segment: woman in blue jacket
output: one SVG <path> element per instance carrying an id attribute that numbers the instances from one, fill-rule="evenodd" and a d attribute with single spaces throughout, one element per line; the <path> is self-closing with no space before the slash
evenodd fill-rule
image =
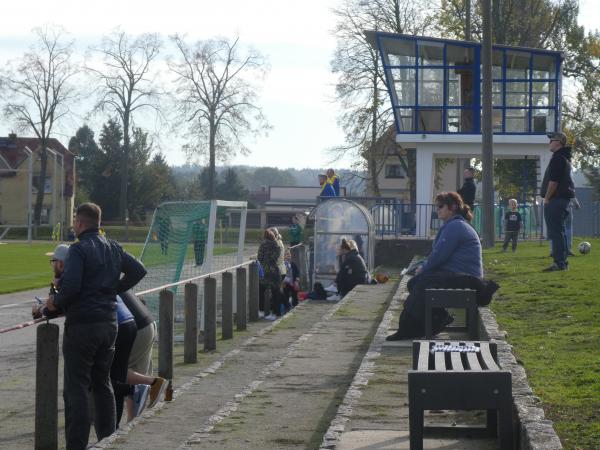
<path id="1" fill-rule="evenodd" d="M 404 309 L 400 317 L 399 328 L 397 332 L 387 337 L 387 340 L 396 340 L 424 336 L 424 290 L 430 288 L 443 288 L 447 280 L 460 275 L 478 279 L 483 279 L 482 251 L 478 234 L 470 224 L 473 216 L 469 206 L 464 203 L 462 198 L 457 192 L 442 192 L 436 196 L 435 200 L 438 216 L 443 222 L 434 241 L 431 252 L 426 261 L 416 270 L 416 274 L 408 283 L 409 295 L 404 305 Z M 434 310 L 432 321 L 434 335 L 438 333 L 444 326 L 452 322 L 452 318 L 444 308 Z"/>

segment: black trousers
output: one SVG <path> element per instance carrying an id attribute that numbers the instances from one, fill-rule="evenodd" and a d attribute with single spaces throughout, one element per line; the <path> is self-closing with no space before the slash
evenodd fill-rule
<path id="1" fill-rule="evenodd" d="M 515 251 L 517 247 L 517 244 L 519 231 L 505 231 L 505 235 L 503 245 L 503 249 L 506 250 L 508 246 L 509 242 L 512 242 L 512 250 Z"/>
<path id="2" fill-rule="evenodd" d="M 134 320 L 124 323 L 118 324 L 118 331 L 115 344 L 115 352 L 112 365 L 110 371 L 110 376 L 115 398 L 116 408 L 116 425 L 118 426 L 122 416 L 125 396 L 132 393 L 132 386 L 126 383 L 128 368 L 128 361 L 137 333 L 137 328 Z"/>
<path id="3" fill-rule="evenodd" d="M 115 342 L 117 334 L 117 322 L 100 322 L 95 323 L 69 324 L 65 326 L 63 341 L 64 371 L 64 389 L 66 444 L 67 450 L 85 450 L 88 443 L 91 423 L 90 410 L 90 391 L 94 398 L 95 418 L 96 431 L 98 439 L 102 439 L 112 434 L 115 430 L 116 424 L 115 400 L 109 376 L 115 350 Z"/>

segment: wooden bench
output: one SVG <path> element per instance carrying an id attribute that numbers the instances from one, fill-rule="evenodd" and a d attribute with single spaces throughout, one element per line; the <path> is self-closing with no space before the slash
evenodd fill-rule
<path id="1" fill-rule="evenodd" d="M 467 331 L 469 339 L 475 340 L 479 338 L 478 319 L 478 312 L 476 300 L 476 291 L 469 289 L 426 289 L 425 294 L 425 339 L 432 339 L 432 312 L 433 308 L 452 308 L 465 309 L 466 313 L 466 327 L 455 326 L 449 328 L 459 331 Z"/>
<path id="2" fill-rule="evenodd" d="M 410 443 L 410 450 L 423 450 L 424 410 L 487 410 L 487 431 L 492 436 L 499 436 L 501 450 L 513 450 L 512 394 L 511 375 L 510 371 L 502 370 L 498 364 L 496 344 L 483 341 L 413 341 L 413 369 L 408 372 Z"/>

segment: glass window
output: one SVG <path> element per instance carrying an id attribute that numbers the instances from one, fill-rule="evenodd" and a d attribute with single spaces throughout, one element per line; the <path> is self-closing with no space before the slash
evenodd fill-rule
<path id="1" fill-rule="evenodd" d="M 400 39 L 382 38 L 381 41 L 382 46 L 387 54 L 389 65 L 416 65 L 415 50 L 415 44 L 413 40 Z"/>
<path id="2" fill-rule="evenodd" d="M 506 109 L 505 116 L 505 131 L 508 133 L 524 133 L 528 131 L 527 121 L 528 115 L 528 109 Z"/>
<path id="3" fill-rule="evenodd" d="M 503 56 L 504 52 L 500 50 L 493 50 L 492 57 L 492 79 L 502 79 L 503 77 L 502 66 L 503 68 Z"/>
<path id="4" fill-rule="evenodd" d="M 424 106 L 441 106 L 443 103 L 443 69 L 419 69 L 419 89 L 418 104 Z"/>
<path id="5" fill-rule="evenodd" d="M 448 133 L 468 133 L 473 132 L 473 110 L 465 108 L 448 108 L 446 115 L 446 127 Z"/>
<path id="6" fill-rule="evenodd" d="M 385 167 L 385 178 L 404 178 L 406 174 L 405 173 L 405 172 L 400 164 L 386 164 Z"/>
<path id="7" fill-rule="evenodd" d="M 419 61 L 419 65 L 425 66 L 430 65 L 443 65 L 443 51 L 444 43 L 438 42 L 418 41 Z"/>
<path id="8" fill-rule="evenodd" d="M 492 85 L 492 106 L 502 106 L 503 104 L 503 83 L 501 82 L 493 82 Z"/>
<path id="9" fill-rule="evenodd" d="M 417 131 L 422 132 L 442 132 L 442 109 L 423 108 L 425 109 L 419 109 L 417 124 Z"/>
<path id="10" fill-rule="evenodd" d="M 532 112 L 532 124 L 531 128 L 533 133 L 546 133 L 555 131 L 554 127 L 555 121 L 555 111 L 552 109 L 534 109 Z"/>
<path id="11" fill-rule="evenodd" d="M 446 65 L 451 66 L 459 66 L 470 65 L 474 63 L 474 48 L 454 45 L 446 45 Z"/>
<path id="12" fill-rule="evenodd" d="M 505 89 L 506 87 L 506 106 L 515 107 L 525 107 L 529 106 L 529 82 L 506 82 Z"/>
<path id="13" fill-rule="evenodd" d="M 336 201 L 331 203 L 328 208 L 319 208 L 316 224 L 317 223 L 317 232 L 337 232 L 349 230 L 358 233 L 368 233 L 368 225 L 364 216 L 363 212 L 353 205 Z"/>
<path id="14" fill-rule="evenodd" d="M 493 132 L 496 133 L 501 133 L 502 131 L 502 109 L 497 108 L 492 110 L 492 122 Z"/>
<path id="15" fill-rule="evenodd" d="M 555 106 L 555 101 L 556 83 L 547 81 L 533 81 L 532 84 L 532 106 L 536 107 L 540 107 Z"/>
<path id="16" fill-rule="evenodd" d="M 541 79 L 556 78 L 556 57 L 552 55 L 533 54 L 532 71 L 532 79 Z"/>
<path id="17" fill-rule="evenodd" d="M 458 69 L 448 69 L 448 86 L 446 103 L 450 106 L 469 106 L 473 104 L 473 70 L 469 68 L 460 68 Z"/>
<path id="18" fill-rule="evenodd" d="M 415 69 L 391 69 L 390 72 L 394 83 L 398 105 L 402 106 L 415 105 Z"/>
<path id="19" fill-rule="evenodd" d="M 506 50 L 506 79 L 528 79 L 529 75 L 530 53 L 522 52 L 511 50 Z"/>
<path id="20" fill-rule="evenodd" d="M 414 132 L 413 122 L 413 118 L 414 110 L 411 108 L 396 108 L 400 132 Z"/>

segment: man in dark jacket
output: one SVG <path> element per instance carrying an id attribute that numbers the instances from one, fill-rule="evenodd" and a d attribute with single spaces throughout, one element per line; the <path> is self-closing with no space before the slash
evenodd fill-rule
<path id="1" fill-rule="evenodd" d="M 568 209 L 570 201 L 575 195 L 574 183 L 572 178 L 571 153 L 571 148 L 566 145 L 567 140 L 566 135 L 561 132 L 549 133 L 549 149 L 553 154 L 544 175 L 541 190 L 541 195 L 544 199 L 544 215 L 548 236 L 552 242 L 554 264 L 543 271 L 559 271 L 568 270 L 566 234 L 565 223 L 569 213 Z"/>
<path id="2" fill-rule="evenodd" d="M 464 176 L 464 181 L 462 187 L 457 191 L 461 196 L 465 204 L 466 204 L 473 210 L 474 206 L 474 202 L 476 193 L 476 186 L 474 180 L 474 168 L 470 167 L 465 169 L 463 174 Z"/>
<path id="3" fill-rule="evenodd" d="M 49 311 L 60 310 L 66 315 L 63 343 L 66 450 L 86 449 L 90 433 L 89 390 L 94 397 L 95 426 L 98 439 L 102 439 L 115 432 L 115 401 L 109 377 L 117 331 L 116 310 L 116 294 L 130 289 L 145 276 L 146 271 L 142 264 L 122 249 L 120 245 L 99 233 L 101 209 L 93 203 L 84 203 L 77 208 L 74 226 L 79 241 L 69 247 L 59 292 L 47 299 L 46 305 Z"/>

